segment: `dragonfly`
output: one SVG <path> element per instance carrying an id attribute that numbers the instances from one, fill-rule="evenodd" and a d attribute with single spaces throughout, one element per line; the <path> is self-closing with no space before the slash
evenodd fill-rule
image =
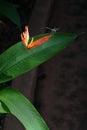
<path id="1" fill-rule="evenodd" d="M 52 32 L 50 33 L 55 33 L 59 31 L 61 29 L 59 28 L 55 28 L 57 27 L 52 28 L 46 27 L 44 27 Z"/>

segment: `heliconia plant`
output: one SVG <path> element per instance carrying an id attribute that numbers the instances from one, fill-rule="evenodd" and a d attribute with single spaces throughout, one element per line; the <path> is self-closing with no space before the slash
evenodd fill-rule
<path id="1" fill-rule="evenodd" d="M 25 30 L 24 31 L 21 35 L 21 41 L 15 44 L 9 48 L 4 52 L 0 55 L 0 86 L 2 86 L 0 89 L 0 113 L 4 113 L 6 114 L 10 113 L 18 119 L 24 126 L 26 130 L 49 130 L 49 128 L 38 112 L 32 104 L 26 97 L 16 90 L 6 85 L 3 86 L 3 82 L 4 83 L 11 80 L 28 71 L 29 71 L 43 63 L 54 56 L 68 46 L 76 39 L 78 35 L 77 34 L 61 33 L 63 32 L 47 33 L 43 34 L 32 37 L 29 36 L 29 33 L 28 26 L 25 26 Z M 15 20 L 13 16 L 13 20 L 11 16 L 11 15 L 6 14 L 6 11 L 5 14 L 19 26 L 20 26 L 19 21 L 19 17 L 17 17 L 17 23 Z M 16 11 L 13 9 L 12 9 L 14 13 L 12 14 L 16 15 Z M 3 1 L 1 0 L 0 2 L 1 2 L 3 6 Z M 10 6 L 7 2 L 8 6 L 9 9 L 11 5 Z M 4 5 L 2 8 L 3 11 L 4 7 Z"/>
<path id="2" fill-rule="evenodd" d="M 7 81 L 11 80 L 24 73 L 36 67 L 49 59 L 65 48 L 78 37 L 77 36 L 76 34 L 60 33 L 61 32 L 55 33 L 50 33 L 34 36 L 33 38 L 29 38 L 28 29 L 28 25 L 27 27 L 26 25 L 25 30 L 21 35 L 21 37 L 22 41 L 19 42 L 14 45 L 8 49 L 0 55 L 0 83 L 3 83 Z M 26 130 L 49 130 L 48 126 L 46 124 L 40 115 L 32 104 L 19 92 L 10 87 L 6 86 L 4 86 L 4 88 L 0 90 L 0 112 L 3 113 L 10 113 L 20 120 L 20 122 L 24 125 Z"/>
<path id="3" fill-rule="evenodd" d="M 33 37 L 34 41 L 32 41 L 32 38 L 27 39 L 25 33 L 21 34 L 22 40 L 22 41 L 17 43 L 11 47 L 2 54 L 0 56 L 0 61 L 1 59 L 0 66 L 0 83 L 2 83 L 11 80 L 16 77 L 34 68 L 42 63 L 46 61 L 59 52 L 69 45 L 77 36 L 76 34 L 72 34 L 62 33 L 59 32 L 59 33 L 50 34 L 50 33 L 40 35 Z M 30 39 L 30 43 L 28 43 L 29 41 Z"/>

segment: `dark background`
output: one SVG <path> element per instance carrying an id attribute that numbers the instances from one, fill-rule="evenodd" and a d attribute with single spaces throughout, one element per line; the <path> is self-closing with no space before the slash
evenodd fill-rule
<path id="1" fill-rule="evenodd" d="M 72 44 L 62 52 L 50 60 L 43 64 L 38 67 L 38 72 L 37 85 L 36 83 L 34 102 L 35 106 L 41 114 L 47 123 L 51 130 L 87 130 L 87 35 L 85 34 L 81 36 Z M 79 33 L 83 32 L 87 32 L 87 1 L 85 0 L 53 0 L 53 3 L 51 9 L 49 13 L 47 24 L 47 27 L 54 28 L 59 28 L 61 32 Z M 18 28 L 6 18 L 4 18 L 4 20 L 6 24 L 3 24 L 0 28 L 0 53 L 7 49 L 10 46 L 16 42 L 20 40 L 20 32 Z M 19 10 L 19 11 L 21 18 L 22 29 L 28 23 L 32 14 L 33 9 L 37 1 L 39 5 L 43 0 L 16 0 L 12 2 L 19 4 L 20 5 Z M 49 30 L 45 29 L 47 30 L 45 31 L 51 31 Z M 43 17 L 40 18 L 43 20 Z"/>

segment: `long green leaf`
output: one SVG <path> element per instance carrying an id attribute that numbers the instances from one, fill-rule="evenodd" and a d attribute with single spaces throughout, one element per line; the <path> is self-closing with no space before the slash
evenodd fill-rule
<path id="1" fill-rule="evenodd" d="M 3 113 L 9 113 L 9 109 L 7 108 L 5 104 L 0 101 L 0 114 Z"/>
<path id="2" fill-rule="evenodd" d="M 28 71 L 32 69 L 37 66 L 46 61 L 62 50 L 69 45 L 72 41 L 76 39 L 77 35 L 73 34 L 60 33 L 56 33 L 54 34 L 53 34 L 51 38 L 45 43 L 35 48 L 27 50 L 24 46 L 22 42 L 20 42 L 14 45 L 2 54 L 0 56 L 0 83 L 8 81 Z M 49 34 L 45 34 L 41 35 L 35 37 L 33 38 L 38 39 L 46 35 L 48 35 Z"/>
<path id="3" fill-rule="evenodd" d="M 8 109 L 9 107 L 9 111 L 7 108 L 7 113 L 9 112 L 10 113 L 16 117 L 24 126 L 26 129 L 27 130 L 49 130 L 49 129 L 44 121 L 33 105 L 20 93 L 17 91 L 9 87 L 6 87 L 0 91 L 0 99 L 7 107 Z M 6 111 L 6 109 L 4 109 L 2 106 L 4 112 L 5 111 Z"/>
<path id="4" fill-rule="evenodd" d="M 0 0 L 0 13 L 7 17 L 8 18 L 13 22 L 20 27 L 20 18 L 16 8 L 10 3 L 6 1 L 2 0 Z"/>

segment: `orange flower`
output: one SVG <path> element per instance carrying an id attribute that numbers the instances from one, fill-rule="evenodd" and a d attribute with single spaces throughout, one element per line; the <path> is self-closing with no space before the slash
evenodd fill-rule
<path id="1" fill-rule="evenodd" d="M 29 39 L 29 35 L 28 26 L 25 26 L 25 30 L 21 35 L 21 39 L 24 45 L 27 49 L 30 49 L 38 46 L 42 44 L 48 40 L 49 40 L 50 37 L 51 39 L 51 35 L 44 36 L 44 37 L 39 39 L 35 41 L 34 42 L 34 38 L 31 39 L 30 43 L 28 43 Z"/>
<path id="2" fill-rule="evenodd" d="M 28 44 L 29 39 L 29 35 L 28 26 L 25 26 L 25 30 L 21 35 L 21 39 L 24 45 L 27 46 Z"/>

